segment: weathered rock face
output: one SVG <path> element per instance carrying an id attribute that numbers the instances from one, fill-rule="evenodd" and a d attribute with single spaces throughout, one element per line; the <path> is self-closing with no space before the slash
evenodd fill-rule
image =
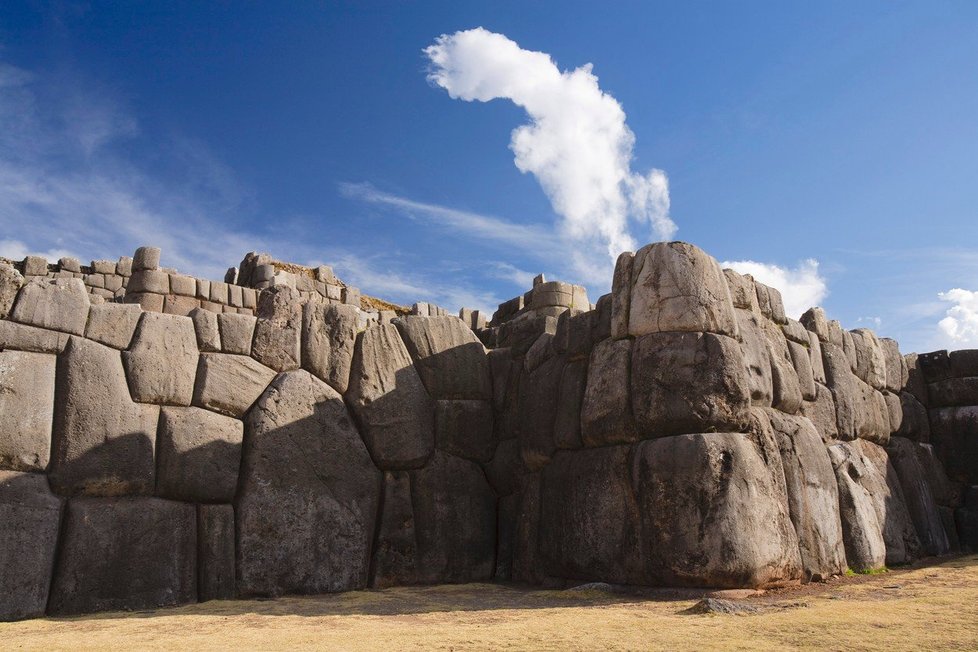
<path id="1" fill-rule="evenodd" d="M 245 434 L 241 486 L 236 503 L 239 550 L 238 565 L 238 589 L 245 595 L 280 595 L 286 593 L 318 593 L 365 588 L 382 475 L 375 468 L 340 396 L 330 387 L 302 369 L 282 374 L 272 383 L 247 416 Z"/>
<path id="2" fill-rule="evenodd" d="M 250 358 L 236 355 L 208 353 L 200 356 L 193 404 L 228 416 L 241 417 L 263 392 L 268 385 L 275 377 L 275 372 Z"/>
<path id="3" fill-rule="evenodd" d="M 191 502 L 232 502 L 236 490 L 240 463 L 243 426 L 241 421 L 198 408 L 165 407 L 161 410 L 157 443 L 157 494 L 163 497 Z"/>
<path id="4" fill-rule="evenodd" d="M 895 437 L 891 439 L 888 450 L 908 502 L 907 506 L 924 550 L 931 555 L 939 555 L 947 553 L 950 548 L 938 508 L 918 456 L 914 443 L 904 438 Z"/>
<path id="5" fill-rule="evenodd" d="M 237 595 L 235 572 L 235 529 L 234 512 L 231 505 L 223 504 L 202 504 L 197 506 L 197 558 L 198 592 L 200 602 L 215 599 L 232 599 Z"/>
<path id="6" fill-rule="evenodd" d="M 591 354 L 581 416 L 582 439 L 585 446 L 597 446 L 635 441 L 637 433 L 631 408 L 630 385 L 632 344 L 630 340 L 605 340 L 595 345 Z"/>
<path id="7" fill-rule="evenodd" d="M 55 555 L 62 502 L 50 492 L 46 479 L 40 474 L 0 471 L 0 530 L 0 558 L 6 562 L 0 565 L 0 621 L 42 616 L 45 612 Z"/>
<path id="8" fill-rule="evenodd" d="M 17 351 L 0 351 L 0 467 L 26 471 L 45 471 L 50 456 L 52 423 L 54 406 L 55 368 L 56 359 L 53 355 Z"/>
<path id="9" fill-rule="evenodd" d="M 374 461 L 381 468 L 387 470 L 418 468 L 426 462 L 434 450 L 433 404 L 394 325 L 380 325 L 363 332 L 358 338 L 353 363 L 349 390 L 346 397 L 361 426 L 363 437 Z"/>
<path id="10" fill-rule="evenodd" d="M 192 505 L 148 497 L 122 498 L 74 498 L 67 503 L 63 533 L 48 609 L 51 614 L 67 614 L 116 609 L 144 609 L 196 601 L 196 514 Z"/>
<path id="11" fill-rule="evenodd" d="M 461 321 L 454 317 L 436 317 L 428 318 L 411 316 L 399 319 L 395 322 L 425 387 L 433 399 L 474 399 L 487 400 L 492 398 L 492 388 L 488 362 L 483 345 Z"/>
<path id="12" fill-rule="evenodd" d="M 882 568 L 886 561 L 886 546 L 873 497 L 866 486 L 872 476 L 872 466 L 853 443 L 840 442 L 829 446 L 829 452 L 838 483 L 841 517 L 847 562 L 850 568 L 857 571 L 864 571 Z"/>
<path id="13" fill-rule="evenodd" d="M 383 588 L 398 585 L 418 583 L 418 551 L 411 494 L 410 477 L 406 471 L 384 472 L 384 483 L 382 509 L 379 522 L 376 542 L 373 552 L 372 575 L 370 585 L 375 588 Z"/>
<path id="14" fill-rule="evenodd" d="M 10 313 L 18 293 L 24 283 L 24 278 L 16 269 L 5 263 L 0 263 L 0 319 L 6 319 Z"/>
<path id="15" fill-rule="evenodd" d="M 872 498 L 881 528 L 886 550 L 886 565 L 891 566 L 908 563 L 921 556 L 922 552 L 920 542 L 912 520 L 908 511 L 900 481 L 885 449 L 865 440 L 857 440 L 854 446 L 872 466 L 867 468 L 871 471 L 860 479 Z"/>
<path id="16" fill-rule="evenodd" d="M 84 285 L 80 279 L 34 279 L 27 283 L 20 291 L 11 315 L 13 320 L 21 323 L 77 335 L 83 335 L 87 323 L 90 301 Z"/>
<path id="17" fill-rule="evenodd" d="M 480 400 L 436 400 L 435 405 L 435 440 L 436 448 L 460 457 L 479 462 L 486 462 L 490 460 L 494 450 L 493 415 L 490 402 Z"/>
<path id="18" fill-rule="evenodd" d="M 262 292 L 259 299 L 257 313 L 259 319 L 255 327 L 251 355 L 265 366 L 280 372 L 298 368 L 301 360 L 300 339 L 302 328 L 302 314 L 297 292 L 288 286 L 275 286 Z"/>
<path id="19" fill-rule="evenodd" d="M 303 308 L 302 345 L 302 359 L 303 367 L 328 384 L 339 393 L 345 393 L 348 388 L 357 332 L 357 311 L 353 306 L 307 303 Z"/>
<path id="20" fill-rule="evenodd" d="M 191 318 L 174 315 L 154 313 L 143 313 L 129 350 L 122 354 L 133 399 L 139 402 L 190 406 L 193 395 L 198 356 L 195 332 Z"/>

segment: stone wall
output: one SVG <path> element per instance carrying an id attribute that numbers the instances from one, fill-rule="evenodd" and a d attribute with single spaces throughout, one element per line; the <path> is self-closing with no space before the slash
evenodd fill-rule
<path id="1" fill-rule="evenodd" d="M 249 254 L 218 295 L 159 267 L 159 251 L 144 247 L 134 256 L 123 302 L 95 299 L 83 279 L 47 272 L 26 277 L 11 265 L 0 264 L 0 515 L 0 617 L 9 619 L 125 608 L 135 609 L 209 599 L 328 592 L 404 584 L 512 580 L 557 586 L 588 580 L 647 585 L 759 587 L 822 579 L 849 569 L 868 570 L 975 545 L 976 497 L 974 351 L 902 357 L 896 343 L 864 330 L 846 331 L 815 307 L 798 322 L 785 317 L 779 292 L 726 269 L 699 249 L 683 243 L 660 243 L 620 256 L 611 292 L 590 305 L 585 288 L 538 278 L 528 293 L 502 305 L 491 321 L 463 309 L 458 318 L 425 303 L 407 309 L 351 304 L 328 268 L 313 270 Z"/>

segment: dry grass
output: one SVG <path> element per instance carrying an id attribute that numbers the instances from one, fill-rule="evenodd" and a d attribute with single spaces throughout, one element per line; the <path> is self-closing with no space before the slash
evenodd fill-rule
<path id="1" fill-rule="evenodd" d="M 978 649 L 978 555 L 948 560 L 936 565 L 874 576 L 838 579 L 829 584 L 779 592 L 748 599 L 761 613 L 746 615 L 682 615 L 694 599 L 648 599 L 595 592 L 529 590 L 493 585 L 446 586 L 396 589 L 265 601 L 217 602 L 136 613 L 112 613 L 83 617 L 0 624 L 0 639 L 6 649 L 253 649 L 320 648 L 351 650 L 458 649 L 550 649 L 835 650 L 946 650 Z"/>

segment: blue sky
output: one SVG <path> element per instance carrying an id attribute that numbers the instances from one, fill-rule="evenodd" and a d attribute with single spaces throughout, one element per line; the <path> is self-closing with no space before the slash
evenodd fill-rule
<path id="1" fill-rule="evenodd" d="M 791 306 L 817 301 L 849 328 L 869 326 L 910 350 L 978 346 L 978 2 L 830 2 L 412 3 L 48 3 L 11 1 L 0 5 L 0 255 L 116 257 L 146 243 L 162 246 L 165 265 L 216 278 L 252 249 L 302 263 L 325 262 L 364 292 L 405 303 L 421 300 L 489 309 L 524 290 L 535 273 L 587 284 L 593 302 L 610 285 L 610 250 L 669 237 L 688 241 L 782 288 Z"/>

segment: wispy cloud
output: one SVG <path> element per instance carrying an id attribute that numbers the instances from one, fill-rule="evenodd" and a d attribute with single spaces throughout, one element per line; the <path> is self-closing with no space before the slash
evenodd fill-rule
<path id="1" fill-rule="evenodd" d="M 525 290 L 531 287 L 536 274 L 521 269 L 511 264 L 503 262 L 494 262 L 491 267 L 494 271 L 491 273 L 498 278 L 510 281 L 516 286 Z"/>
<path id="2" fill-rule="evenodd" d="M 749 274 L 762 283 L 778 289 L 782 295 L 786 313 L 796 319 L 810 307 L 819 306 L 828 294 L 827 282 L 820 274 L 818 261 L 813 259 L 802 260 L 794 269 L 777 265 L 749 260 L 739 261 L 727 261 L 720 263 L 723 267 L 732 269 L 743 274 Z"/>
<path id="3" fill-rule="evenodd" d="M 950 348 L 978 347 L 978 291 L 970 291 L 959 288 L 955 288 L 938 294 L 941 301 L 953 304 L 946 312 L 944 318 L 938 322 L 938 328 Z"/>

